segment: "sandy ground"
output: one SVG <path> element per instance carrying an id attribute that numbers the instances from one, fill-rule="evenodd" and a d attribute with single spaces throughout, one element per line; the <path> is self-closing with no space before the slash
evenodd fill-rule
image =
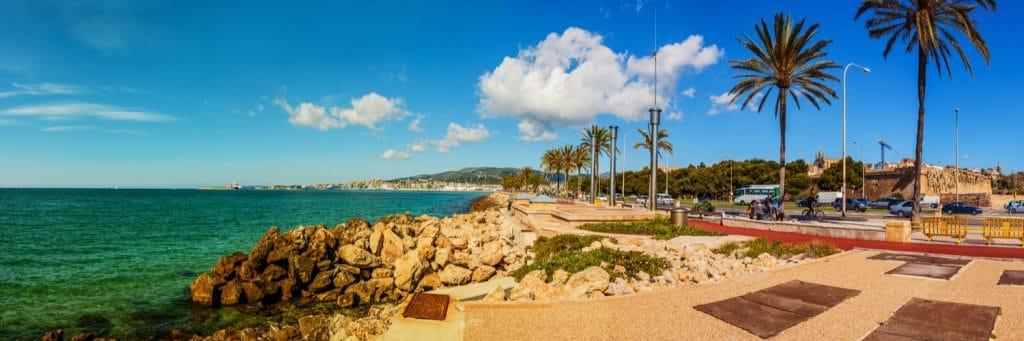
<path id="1" fill-rule="evenodd" d="M 466 303 L 464 314 L 464 340 L 617 340 L 621 339 L 756 340 L 760 338 L 693 309 L 695 305 L 709 303 L 755 291 L 795 279 L 822 284 L 859 290 L 860 294 L 819 315 L 782 332 L 774 339 L 789 340 L 859 340 L 874 330 L 896 310 L 913 297 L 935 300 L 1002 307 L 993 333 L 999 340 L 1024 340 L 1024 287 L 998 286 L 996 282 L 1004 269 L 1024 270 L 1024 262 L 983 259 L 975 259 L 949 281 L 888 275 L 884 272 L 899 266 L 902 262 L 865 259 L 878 251 L 855 250 L 795 266 L 768 272 L 751 274 L 717 283 L 704 284 L 627 296 L 575 301 L 515 303 Z"/>

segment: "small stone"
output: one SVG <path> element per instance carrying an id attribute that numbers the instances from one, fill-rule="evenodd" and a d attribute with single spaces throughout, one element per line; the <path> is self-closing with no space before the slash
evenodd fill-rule
<path id="1" fill-rule="evenodd" d="M 614 272 L 618 274 L 624 274 L 628 271 L 627 270 L 624 266 L 619 265 L 615 265 L 613 268 L 613 272 Z"/>
<path id="2" fill-rule="evenodd" d="M 551 284 L 555 285 L 559 284 L 563 284 L 567 281 L 571 274 L 566 271 L 562 269 L 557 269 L 552 273 L 552 277 Z"/>
<path id="3" fill-rule="evenodd" d="M 496 270 L 495 268 L 487 265 L 483 265 L 473 270 L 471 278 L 472 282 L 476 283 L 485 281 L 489 279 L 495 274 Z"/>
<path id="4" fill-rule="evenodd" d="M 640 271 L 635 274 L 636 279 L 638 280 L 647 282 L 651 280 L 651 276 L 645 272 L 644 271 Z"/>
<path id="5" fill-rule="evenodd" d="M 570 298 L 577 299 L 590 297 L 591 293 L 596 292 L 602 292 L 608 288 L 610 276 L 602 267 L 591 266 L 583 270 L 572 275 L 566 283 Z"/>
<path id="6" fill-rule="evenodd" d="M 467 283 L 471 280 L 472 272 L 465 268 L 454 265 L 448 265 L 438 274 L 442 283 L 448 285 L 461 285 Z"/>
<path id="7" fill-rule="evenodd" d="M 343 245 L 338 252 L 340 258 L 347 264 L 360 268 L 370 268 L 378 266 L 379 264 L 377 257 L 367 251 L 352 245 Z"/>
<path id="8" fill-rule="evenodd" d="M 500 285 L 496 285 L 481 301 L 506 301 L 506 296 L 505 291 Z"/>

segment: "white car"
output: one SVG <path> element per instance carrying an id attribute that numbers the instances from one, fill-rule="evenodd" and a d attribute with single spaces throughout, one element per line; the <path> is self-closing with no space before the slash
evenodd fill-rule
<path id="1" fill-rule="evenodd" d="M 890 213 L 895 215 L 899 217 L 911 217 L 913 214 L 913 201 L 907 200 L 890 206 L 889 209 Z"/>
<path id="2" fill-rule="evenodd" d="M 656 199 L 656 203 L 659 205 L 674 205 L 674 200 L 670 195 L 666 194 L 657 194 Z"/>
<path id="3" fill-rule="evenodd" d="M 1008 213 L 1017 213 L 1024 212 L 1024 200 L 1015 200 L 1009 202 L 1005 205 L 1004 206 Z"/>

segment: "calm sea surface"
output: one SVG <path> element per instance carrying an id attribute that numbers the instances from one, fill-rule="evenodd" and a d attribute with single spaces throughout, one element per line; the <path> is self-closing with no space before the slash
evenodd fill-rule
<path id="1" fill-rule="evenodd" d="M 61 327 L 72 330 L 96 330 L 128 338 L 165 333 L 172 329 L 188 329 L 196 320 L 197 309 L 188 304 L 186 289 L 199 272 L 208 271 L 218 258 L 235 251 L 247 252 L 270 226 L 279 226 L 284 230 L 303 225 L 325 224 L 332 226 L 357 216 L 372 221 L 385 215 L 404 212 L 440 216 L 467 211 L 471 201 L 482 193 L 370 191 L 245 191 L 66 189 L 0 189 L 0 339 L 37 339 L 45 330 Z"/>

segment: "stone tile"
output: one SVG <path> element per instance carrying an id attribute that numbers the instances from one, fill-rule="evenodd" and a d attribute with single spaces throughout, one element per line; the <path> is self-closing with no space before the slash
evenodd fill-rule
<path id="1" fill-rule="evenodd" d="M 811 283 L 797 280 L 793 280 L 785 283 L 761 290 L 762 292 L 769 293 L 779 296 L 795 299 L 808 303 L 830 308 L 853 296 L 859 294 L 858 290 L 849 289 Z"/>
<path id="2" fill-rule="evenodd" d="M 900 261 L 927 264 L 933 264 L 957 266 L 964 266 L 970 263 L 971 259 L 952 258 L 913 254 L 891 253 L 880 253 L 866 258 L 868 259 L 894 261 Z"/>
<path id="3" fill-rule="evenodd" d="M 958 266 L 952 266 L 933 264 L 911 263 L 906 263 L 885 273 L 887 274 L 911 276 L 947 280 L 951 278 L 962 268 Z"/>
<path id="4" fill-rule="evenodd" d="M 998 282 L 999 285 L 1007 285 L 1024 286 L 1024 270 L 1005 270 L 1001 276 Z"/>
<path id="5" fill-rule="evenodd" d="M 897 336 L 909 339 L 945 340 L 988 340 L 994 327 L 998 308 L 978 305 L 926 300 L 915 298 L 909 301 L 896 312 L 869 336 L 865 340 L 887 340 Z"/>
<path id="6" fill-rule="evenodd" d="M 708 314 L 722 321 L 747 331 L 762 338 L 767 338 L 775 335 L 811 317 L 764 305 L 741 297 L 733 298 L 694 307 L 697 310 Z"/>

